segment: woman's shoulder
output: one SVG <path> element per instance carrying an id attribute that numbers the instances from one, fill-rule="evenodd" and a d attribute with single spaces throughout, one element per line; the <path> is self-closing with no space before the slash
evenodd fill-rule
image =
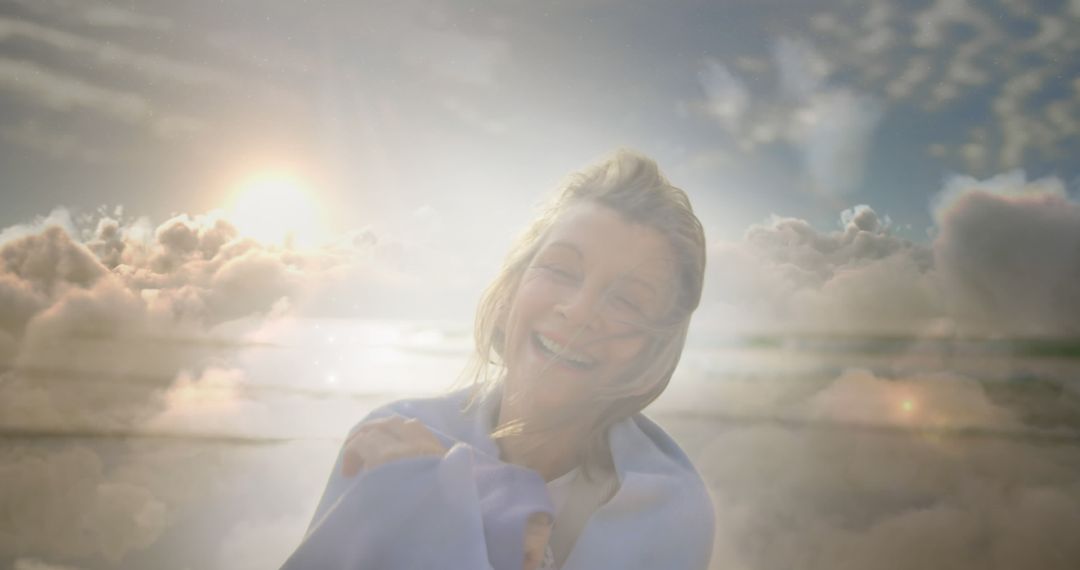
<path id="1" fill-rule="evenodd" d="M 630 418 L 636 426 L 648 439 L 663 456 L 682 469 L 696 472 L 694 467 L 689 457 L 673 437 L 668 434 L 661 426 L 640 412 L 635 414 Z"/>
<path id="2" fill-rule="evenodd" d="M 628 471 L 670 475 L 681 475 L 700 479 L 696 469 L 689 457 L 676 441 L 658 424 L 639 412 L 612 426 L 608 437 L 617 471 Z"/>
<path id="3" fill-rule="evenodd" d="M 614 424 L 609 433 L 609 442 L 619 482 L 617 492 L 595 514 L 575 548 L 573 568 L 609 567 L 702 569 L 708 567 L 715 528 L 715 514 L 707 487 L 687 455 L 672 437 L 656 423 L 639 413 Z M 627 545 L 624 538 L 629 535 L 637 537 L 632 545 Z"/>
<path id="4" fill-rule="evenodd" d="M 683 508 L 688 508 L 692 505 L 709 506 L 700 513 L 705 518 L 712 518 L 711 501 L 705 481 L 689 457 L 676 441 L 658 424 L 640 412 L 613 426 L 609 435 L 612 457 L 621 482 L 625 483 L 627 479 L 637 478 L 643 488 L 650 488 L 663 494 Z"/>

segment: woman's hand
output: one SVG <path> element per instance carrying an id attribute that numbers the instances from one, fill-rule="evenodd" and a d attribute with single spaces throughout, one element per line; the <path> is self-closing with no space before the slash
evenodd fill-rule
<path id="1" fill-rule="evenodd" d="M 552 527 L 551 518 L 545 513 L 534 513 L 527 520 L 524 536 L 524 570 L 538 570 L 543 562 L 547 545 L 549 541 Z"/>
<path id="2" fill-rule="evenodd" d="M 353 477 L 363 469 L 371 469 L 393 460 L 428 455 L 441 456 L 448 450 L 429 429 L 418 420 L 394 416 L 366 423 L 358 428 L 345 442 L 342 460 L 342 476 Z M 528 518 L 523 539 L 525 556 L 523 570 L 537 570 L 542 563 L 551 531 L 551 517 L 545 513 L 535 513 Z"/>
<path id="3" fill-rule="evenodd" d="M 343 452 L 342 463 L 342 476 L 353 477 L 362 469 L 371 469 L 388 462 L 398 459 L 428 455 L 441 456 L 448 450 L 425 425 L 416 419 L 406 419 L 398 416 L 394 416 L 369 422 L 359 427 L 346 441 Z"/>

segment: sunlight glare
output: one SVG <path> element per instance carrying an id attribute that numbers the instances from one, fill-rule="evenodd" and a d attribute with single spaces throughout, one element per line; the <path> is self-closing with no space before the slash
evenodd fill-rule
<path id="1" fill-rule="evenodd" d="M 316 203 L 307 185 L 294 177 L 278 174 L 263 174 L 249 179 L 240 185 L 229 211 L 228 217 L 237 227 L 241 234 L 269 244 L 282 245 L 312 245 L 319 237 L 320 226 Z"/>

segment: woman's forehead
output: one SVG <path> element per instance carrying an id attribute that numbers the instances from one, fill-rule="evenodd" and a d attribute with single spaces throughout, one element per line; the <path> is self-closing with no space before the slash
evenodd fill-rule
<path id="1" fill-rule="evenodd" d="M 676 266 L 674 253 L 668 239 L 655 228 L 629 221 L 616 211 L 603 205 L 591 203 L 583 203 L 572 207 L 563 213 L 553 225 L 545 241 L 544 249 L 565 251 L 569 254 L 578 256 L 587 263 L 604 267 L 618 273 L 632 274 L 640 278 L 663 281 L 670 280 Z"/>

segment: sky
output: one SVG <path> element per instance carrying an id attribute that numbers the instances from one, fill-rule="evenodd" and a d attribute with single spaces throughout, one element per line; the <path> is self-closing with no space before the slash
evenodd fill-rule
<path id="1" fill-rule="evenodd" d="M 1080 128 L 1079 4 L 1073 2 L 655 2 L 475 3 L 263 2 L 115 2 L 9 1 L 0 14 L 0 168 L 5 172 L 0 227 L 32 223 L 59 208 L 90 226 L 106 214 L 125 225 L 145 217 L 155 227 L 180 213 L 194 217 L 222 210 L 256 220 L 251 226 L 290 228 L 307 244 L 322 245 L 359 231 L 416 252 L 425 280 L 448 269 L 425 259 L 440 256 L 464 281 L 437 307 L 396 307 L 392 314 L 467 318 L 476 291 L 495 270 L 507 244 L 561 179 L 619 147 L 635 148 L 657 159 L 667 176 L 691 195 L 711 242 L 739 241 L 752 225 L 768 225 L 776 217 L 801 219 L 820 232 L 842 230 L 841 212 L 865 204 L 887 223 L 889 235 L 926 245 L 940 230 L 934 213 L 945 187 L 962 179 L 969 186 L 1003 174 L 1028 182 L 1050 178 L 1074 205 L 1080 169 L 1074 159 Z M 303 194 L 289 200 L 243 197 L 256 180 L 278 180 Z"/>
<path id="2" fill-rule="evenodd" d="M 275 567 L 302 535 L 343 433 L 372 407 L 391 398 L 442 392 L 464 366 L 475 304 L 513 240 L 565 177 L 623 147 L 646 153 L 690 198 L 709 239 L 705 290 L 679 371 L 655 412 L 700 466 L 720 516 L 713 564 L 718 568 L 1075 568 L 1080 555 L 1067 530 L 1080 526 L 1080 371 L 1080 19 L 1078 0 L 772 1 L 379 2 L 10 0 L 0 5 L 0 508 L 0 563 L 21 570 Z"/>

